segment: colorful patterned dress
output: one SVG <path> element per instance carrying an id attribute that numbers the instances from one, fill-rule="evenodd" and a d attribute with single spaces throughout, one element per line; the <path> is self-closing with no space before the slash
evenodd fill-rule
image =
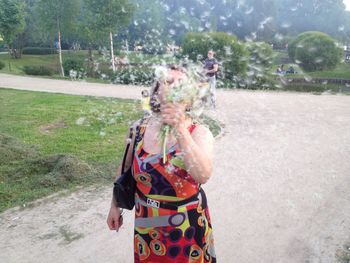
<path id="1" fill-rule="evenodd" d="M 163 165 L 162 154 L 155 155 L 147 153 L 143 148 L 143 136 L 146 128 L 141 128 L 139 138 L 136 143 L 135 154 L 133 163 L 134 175 L 137 185 L 138 190 L 135 196 L 135 219 L 134 242 L 134 258 L 135 262 L 161 263 L 174 262 L 180 263 L 189 262 L 216 262 L 212 229 L 207 201 L 204 192 L 186 171 L 177 144 L 167 151 L 168 161 Z M 190 132 L 194 131 L 195 125 L 192 125 L 189 129 Z M 175 207 L 174 202 L 178 203 Z"/>

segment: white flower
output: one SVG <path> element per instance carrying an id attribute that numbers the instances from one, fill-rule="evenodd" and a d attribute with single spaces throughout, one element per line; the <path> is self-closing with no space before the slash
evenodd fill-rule
<path id="1" fill-rule="evenodd" d="M 155 69 L 155 75 L 156 79 L 157 79 L 161 81 L 165 81 L 167 77 L 168 73 L 168 69 L 166 67 L 162 66 L 157 66 Z"/>

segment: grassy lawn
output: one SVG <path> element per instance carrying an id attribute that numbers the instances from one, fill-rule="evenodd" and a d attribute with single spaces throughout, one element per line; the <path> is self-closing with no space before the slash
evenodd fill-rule
<path id="1" fill-rule="evenodd" d="M 151 64 L 160 64 L 163 62 L 165 62 L 167 64 L 175 64 L 179 62 L 179 59 L 175 58 L 172 54 L 156 55 L 148 54 L 143 54 L 139 52 L 130 52 L 127 56 L 130 62 L 131 63 L 135 63 L 140 64 L 144 63 Z"/>
<path id="2" fill-rule="evenodd" d="M 345 85 L 333 84 L 322 84 L 309 83 L 305 84 L 290 84 L 284 85 L 282 86 L 283 90 L 289 91 L 308 92 L 316 94 L 321 94 L 324 92 L 328 92 L 332 94 L 338 94 L 340 93 L 346 95 L 350 95 L 350 86 Z"/>
<path id="3" fill-rule="evenodd" d="M 11 59 L 8 54 L 0 54 L 0 61 L 4 62 L 6 66 L 0 72 L 23 75 L 25 74 L 22 70 L 23 66 L 32 65 L 40 65 L 48 67 L 54 70 L 56 73 L 52 78 L 61 78 L 59 74 L 59 64 L 58 55 L 23 55 L 21 59 Z M 337 78 L 350 79 L 350 63 L 342 63 L 335 68 L 334 70 L 330 71 L 304 72 L 302 70 L 298 65 L 290 63 L 284 63 L 286 70 L 291 64 L 299 74 L 294 74 L 286 75 L 287 78 L 302 78 L 306 76 L 314 78 Z M 180 60 L 171 55 L 156 55 L 144 54 L 137 52 L 130 52 L 127 56 L 130 63 L 143 64 L 159 64 L 164 62 L 168 64 L 177 63 Z M 284 61 L 288 61 L 288 56 L 287 52 L 279 51 L 275 51 L 274 65 L 272 68 L 271 72 L 275 72 L 278 66 Z M 87 51 L 80 51 L 76 52 L 70 51 L 63 51 L 63 59 L 74 58 L 83 60 L 87 58 L 88 54 Z M 110 72 L 109 66 L 110 68 L 109 62 L 95 51 L 93 53 L 95 60 L 99 61 L 99 66 L 102 71 Z M 88 81 L 97 82 L 107 82 L 99 79 L 88 78 Z"/>
<path id="4" fill-rule="evenodd" d="M 343 63 L 339 65 L 333 70 L 331 71 L 324 71 L 312 72 L 306 73 L 310 76 L 314 78 L 335 78 L 346 79 L 350 79 L 350 63 Z"/>
<path id="5" fill-rule="evenodd" d="M 21 69 L 25 66 L 33 66 L 31 65 L 40 66 L 46 66 L 53 69 L 57 71 L 59 64 L 58 57 L 55 55 L 45 55 L 41 56 L 37 55 L 24 55 L 23 54 L 22 59 L 14 59 L 10 58 L 10 55 L 6 54 L 0 54 L 0 61 L 4 62 L 5 64 L 5 68 L 3 68 L 0 72 L 5 73 L 24 75 L 24 73 Z"/>
<path id="6" fill-rule="evenodd" d="M 274 65 L 272 69 L 272 72 L 276 72 L 277 67 L 281 64 L 285 64 L 284 65 L 285 70 L 287 70 L 289 66 L 293 66 L 298 73 L 296 74 L 289 74 L 285 76 L 288 78 L 302 78 L 306 76 L 308 76 L 314 78 L 331 78 L 350 79 L 350 63 L 342 63 L 337 66 L 334 70 L 328 71 L 305 72 L 296 64 L 292 63 L 283 63 L 284 61 L 288 61 L 288 54 L 287 52 L 279 51 L 275 51 L 275 56 Z"/>
<path id="7" fill-rule="evenodd" d="M 4 89 L 0 89 L 0 201 L 0 211 L 13 206 L 25 203 L 59 190 L 73 188 L 77 185 L 107 182 L 111 182 L 113 178 L 113 171 L 122 155 L 124 147 L 124 139 L 130 123 L 140 117 L 140 111 L 133 100 L 125 100 L 63 95 L 35 92 L 19 91 Z"/>
<path id="8" fill-rule="evenodd" d="M 0 54 L 0 61 L 3 61 L 6 65 L 4 69 L 0 70 L 0 72 L 7 73 L 23 75 L 24 73 L 22 70 L 23 66 L 35 65 L 39 67 L 39 65 L 48 67 L 52 69 L 57 73 L 54 77 L 56 78 L 59 77 L 59 62 L 58 55 L 22 55 L 22 59 L 13 59 L 7 54 Z M 163 62 L 169 64 L 178 62 L 179 60 L 175 58 L 171 55 L 154 55 L 144 54 L 136 52 L 130 52 L 127 56 L 130 63 L 145 64 L 159 64 Z M 88 51 L 80 51 L 76 52 L 70 51 L 63 51 L 63 60 L 68 58 L 72 58 L 84 60 L 88 57 Z M 110 65 L 104 58 L 95 51 L 93 53 L 95 59 L 99 61 L 101 69 L 108 69 Z"/>
<path id="9" fill-rule="evenodd" d="M 134 120 L 140 119 L 141 111 L 139 102 L 131 100 L 66 95 L 37 92 L 21 91 L 0 88 L 0 212 L 11 207 L 24 204 L 57 191 L 65 189 L 72 189 L 80 185 L 90 185 L 96 183 L 112 183 L 114 176 L 114 171 L 123 153 L 125 137 L 128 132 L 128 128 Z M 201 121 L 210 128 L 215 136 L 220 132 L 220 126 L 212 119 L 205 117 Z"/>

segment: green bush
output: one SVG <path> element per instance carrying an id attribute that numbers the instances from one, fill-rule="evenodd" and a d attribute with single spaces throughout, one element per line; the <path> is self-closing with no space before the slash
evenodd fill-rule
<path id="1" fill-rule="evenodd" d="M 262 42 L 247 42 L 246 47 L 250 54 L 249 59 L 247 76 L 245 79 L 245 83 L 246 87 L 250 88 L 259 89 L 274 89 L 276 84 L 273 77 L 271 73 L 271 69 L 273 65 L 275 55 L 270 45 L 266 43 Z"/>
<path id="2" fill-rule="evenodd" d="M 164 46 L 162 45 L 150 43 L 145 43 L 143 46 L 143 48 L 142 53 L 145 54 L 154 55 L 158 55 L 165 54 L 166 50 Z"/>
<path id="3" fill-rule="evenodd" d="M 204 60 L 207 55 L 207 51 L 212 48 L 216 53 L 216 57 L 221 64 L 220 65 L 223 76 L 225 79 L 234 80 L 237 75 L 245 75 L 247 68 L 248 52 L 245 47 L 243 43 L 239 42 L 235 36 L 226 33 L 220 32 L 213 33 L 187 33 L 184 38 L 184 41 L 182 46 L 183 54 L 188 56 L 192 61 Z"/>
<path id="4" fill-rule="evenodd" d="M 340 62 L 342 57 L 342 51 L 337 45 L 334 39 L 324 33 L 314 32 L 313 34 L 309 34 L 308 36 L 303 38 L 297 45 L 295 53 L 295 59 L 305 71 L 314 71 L 331 70 L 335 68 Z"/>
<path id="5" fill-rule="evenodd" d="M 5 63 L 1 61 L 0 62 L 0 69 L 1 71 L 4 67 L 5 69 Z"/>
<path id="6" fill-rule="evenodd" d="M 28 75 L 37 75 L 46 76 L 50 76 L 54 74 L 54 71 L 50 68 L 43 66 L 24 66 L 23 69 L 24 73 Z"/>
<path id="7" fill-rule="evenodd" d="M 69 76 L 70 70 L 73 70 L 78 72 L 81 73 L 85 72 L 84 63 L 85 62 L 79 59 L 75 59 L 69 58 L 70 59 L 65 59 L 63 63 L 64 72 L 66 76 Z"/>
<path id="8" fill-rule="evenodd" d="M 288 42 L 288 54 L 290 59 L 294 62 L 295 60 L 296 49 L 300 41 L 301 41 L 305 38 L 310 37 L 308 36 L 312 35 L 318 31 L 308 31 L 300 34 L 299 35 Z"/>
<path id="9" fill-rule="evenodd" d="M 53 48 L 35 47 L 25 47 L 22 52 L 22 54 L 29 55 L 44 55 L 57 54 L 57 50 Z"/>
<path id="10" fill-rule="evenodd" d="M 271 68 L 273 64 L 274 56 L 274 54 L 272 48 L 267 43 L 263 42 L 247 42 L 246 45 L 247 50 L 249 51 L 250 55 L 249 63 L 250 63 L 263 66 L 265 68 Z"/>
<path id="11" fill-rule="evenodd" d="M 288 42 L 288 54 L 290 59 L 294 62 L 296 58 L 296 48 L 300 46 L 300 42 L 307 38 L 311 36 L 317 35 L 321 36 L 328 36 L 328 35 L 322 32 L 316 31 L 309 31 L 299 34 L 299 35 Z"/>
<path id="12" fill-rule="evenodd" d="M 144 85 L 150 85 L 153 83 L 154 79 L 154 71 L 152 68 L 144 67 L 133 67 L 129 66 L 131 67 L 120 68 L 114 73 L 110 72 L 111 79 L 114 83 L 123 84 Z"/>

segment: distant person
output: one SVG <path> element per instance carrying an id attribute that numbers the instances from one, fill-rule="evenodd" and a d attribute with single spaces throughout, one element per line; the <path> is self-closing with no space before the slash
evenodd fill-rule
<path id="1" fill-rule="evenodd" d="M 289 67 L 286 72 L 286 74 L 295 74 L 295 70 L 293 66 L 289 66 Z"/>
<path id="2" fill-rule="evenodd" d="M 276 68 L 276 73 L 278 74 L 282 74 L 282 70 L 281 66 L 278 66 L 277 70 Z"/>
<path id="3" fill-rule="evenodd" d="M 286 72 L 284 68 L 284 64 L 282 64 L 276 69 L 276 73 L 279 74 L 283 74 L 281 75 L 286 74 Z"/>
<path id="4" fill-rule="evenodd" d="M 214 109 L 216 106 L 216 77 L 219 67 L 219 65 L 217 61 L 214 57 L 215 56 L 215 52 L 213 50 L 209 50 L 208 53 L 208 57 L 205 59 L 204 64 L 205 74 L 209 81 L 209 87 L 210 95 L 211 105 Z"/>

